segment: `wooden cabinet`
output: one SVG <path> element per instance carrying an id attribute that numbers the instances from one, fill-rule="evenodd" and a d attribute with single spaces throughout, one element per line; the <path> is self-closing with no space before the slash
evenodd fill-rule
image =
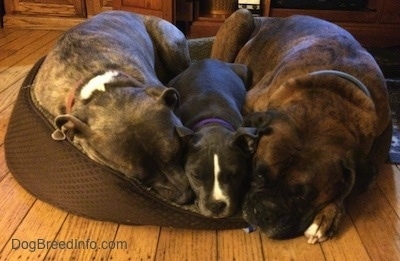
<path id="1" fill-rule="evenodd" d="M 113 8 L 117 10 L 125 10 L 143 14 L 157 16 L 171 22 L 176 22 L 174 21 L 175 1 L 173 0 L 113 0 Z"/>
<path id="2" fill-rule="evenodd" d="M 86 11 L 84 1 L 80 0 L 14 0 L 10 1 L 5 1 L 6 9 L 8 13 L 15 13 L 24 14 L 39 15 L 44 14 L 61 16 L 70 17 L 86 17 Z"/>
<path id="3" fill-rule="evenodd" d="M 174 23 L 181 20 L 185 20 L 185 28 L 188 37 L 193 38 L 209 36 L 213 36 L 229 14 L 217 14 L 210 12 L 206 6 L 207 0 L 5 0 L 4 4 L 6 13 L 3 19 L 5 27 L 15 27 L 49 29 L 65 30 L 83 21 L 87 18 L 106 10 L 125 10 L 160 17 Z M 400 0 L 369 0 L 367 6 L 361 10 L 354 11 L 336 10 L 323 10 L 289 9 L 273 7 L 270 0 L 261 0 L 261 16 L 284 17 L 296 14 L 303 14 L 318 17 L 335 23 L 350 31 L 365 47 L 383 47 L 400 45 Z"/>
<path id="4" fill-rule="evenodd" d="M 271 4 L 271 0 L 261 0 L 262 8 L 262 16 L 279 17 L 286 17 L 295 14 L 301 14 L 315 16 L 335 23 L 343 27 L 349 31 L 366 47 L 383 47 L 400 45 L 400 0 L 369 0 L 366 8 L 357 11 L 335 10 L 286 9 L 282 8 L 276 8 Z M 225 16 L 217 16 L 205 13 L 201 13 L 201 7 L 203 0 L 194 0 L 198 3 L 200 12 L 198 18 L 191 24 L 189 36 L 194 37 L 213 36 L 225 19 Z"/>
<path id="5" fill-rule="evenodd" d="M 18 27 L 38 29 L 50 29 L 65 30 L 85 20 L 86 18 L 106 10 L 111 10 L 112 8 L 111 0 L 8 0 L 4 2 L 6 14 L 3 19 L 5 27 Z"/>

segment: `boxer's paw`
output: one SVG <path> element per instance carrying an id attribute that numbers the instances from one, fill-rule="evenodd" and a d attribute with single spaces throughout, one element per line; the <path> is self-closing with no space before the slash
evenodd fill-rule
<path id="1" fill-rule="evenodd" d="M 304 235 L 308 240 L 308 244 L 313 244 L 322 242 L 332 237 L 337 230 L 339 224 L 344 211 L 343 204 L 331 203 L 318 212 L 313 221 L 313 222 L 304 233 Z"/>

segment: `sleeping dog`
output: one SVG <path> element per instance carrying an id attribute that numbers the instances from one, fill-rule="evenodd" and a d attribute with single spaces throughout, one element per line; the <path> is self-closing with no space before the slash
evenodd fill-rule
<path id="1" fill-rule="evenodd" d="M 196 202 L 201 214 L 211 217 L 218 218 L 226 217 L 234 214 L 240 204 L 246 188 L 250 157 L 255 148 L 255 128 L 241 128 L 242 120 L 241 111 L 246 92 L 246 84 L 249 79 L 249 72 L 246 66 L 237 64 L 228 64 L 212 59 L 205 59 L 192 65 L 168 84 L 179 91 L 181 104 L 176 112 L 185 126 L 192 130 L 188 144 L 188 150 L 185 157 L 185 171 L 196 197 Z"/>
<path id="2" fill-rule="evenodd" d="M 246 115 L 245 124 L 258 128 L 259 140 L 253 159 L 253 172 L 251 186 L 244 203 L 244 218 L 272 238 L 289 238 L 304 233 L 310 243 L 322 242 L 334 234 L 344 211 L 343 202 L 351 192 L 365 190 L 374 179 L 379 165 L 383 163 L 387 155 L 391 139 L 391 118 L 385 81 L 381 71 L 374 59 L 347 31 L 331 23 L 315 18 L 304 16 L 294 16 L 287 18 L 254 18 L 247 10 L 239 10 L 228 19 L 218 32 L 212 50 L 212 57 L 228 62 L 235 62 L 248 65 L 253 73 L 253 84 L 246 98 L 244 109 Z"/>
<path id="3" fill-rule="evenodd" d="M 47 56 L 38 73 L 32 91 L 32 96 L 39 106 L 55 118 L 56 130 L 52 137 L 57 140 L 68 138 L 92 159 L 124 174 L 129 178 L 139 179 L 145 186 L 152 187 L 165 198 L 180 204 L 190 201 L 194 196 L 181 165 L 183 142 L 177 130 L 184 126 L 172 111 L 178 106 L 178 93 L 173 89 L 165 87 L 160 80 L 166 82 L 188 67 L 190 61 L 186 39 L 182 33 L 170 23 L 156 17 L 144 16 L 122 11 L 111 11 L 102 13 L 67 31 Z"/>

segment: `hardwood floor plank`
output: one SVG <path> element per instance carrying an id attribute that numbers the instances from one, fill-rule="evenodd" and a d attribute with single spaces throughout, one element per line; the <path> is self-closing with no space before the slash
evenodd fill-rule
<path id="1" fill-rule="evenodd" d="M 400 218 L 400 172 L 399 168 L 394 165 L 387 164 L 382 169 L 379 175 L 377 180 L 378 184 L 389 203 Z"/>
<path id="2" fill-rule="evenodd" d="M 0 47 L 4 46 L 4 45 L 17 39 L 21 37 L 26 35 L 29 31 L 30 30 L 22 30 L 24 29 L 19 30 L 3 29 L 4 30 L 0 30 Z"/>
<path id="3" fill-rule="evenodd" d="M 48 34 L 48 31 L 37 30 L 37 31 L 33 30 L 31 31 L 30 31 L 26 34 L 21 36 L 13 41 L 9 42 L 5 44 L 1 47 L 2 52 L 0 54 L 0 60 L 5 60 L 3 59 L 9 58 L 13 59 L 14 54 L 15 56 L 18 51 L 21 55 L 21 50 L 27 51 L 27 49 L 30 49 L 30 45 L 36 41 L 36 40 L 41 38 L 45 35 Z M 0 65 L 0 71 L 2 68 L 1 67 Z M 31 49 L 31 51 L 33 50 L 35 49 Z"/>
<path id="4" fill-rule="evenodd" d="M 5 153 L 4 146 L 2 145 L 0 145 L 0 182 L 2 181 L 9 172 L 8 167 L 6 163 L 5 157 Z"/>
<path id="5" fill-rule="evenodd" d="M 136 260 L 154 260 L 155 258 L 159 235 L 160 237 L 160 227 L 150 226 L 137 226 L 119 225 L 119 226 L 115 240 L 117 242 L 127 242 L 127 248 L 125 249 L 118 248 L 111 250 L 109 260 L 128 260 L 133 257 Z"/>
<path id="6" fill-rule="evenodd" d="M 24 80 L 22 77 L 21 79 L 20 79 L 8 88 L 4 90 L 4 91 L 0 93 L 0 102 L 1 100 L 0 108 L 0 112 L 2 111 L 6 111 L 6 109 L 11 107 L 12 108 L 17 98 L 19 91 Z M 8 121 L 7 124 L 8 126 Z"/>
<path id="7" fill-rule="evenodd" d="M 6 58 L 0 61 L 0 70 L 1 72 L 0 77 L 2 84 L 0 87 L 0 92 L 7 88 L 21 78 L 23 78 L 36 61 L 41 57 L 45 55 L 50 51 L 54 44 L 54 43 L 59 36 L 61 32 L 54 31 L 49 33 L 42 39 L 32 43 L 32 45 L 26 49 L 19 50 L 15 55 Z"/>
<path id="8" fill-rule="evenodd" d="M 32 206 L 36 199 L 20 186 L 9 173 L 0 183 L 0 193 L 1 197 L 0 204 L 0 248 L 0 253 L 12 235 L 26 215 Z"/>
<path id="9" fill-rule="evenodd" d="M 371 260 L 367 252 L 364 247 L 362 240 L 359 236 L 357 231 L 348 215 L 346 215 L 342 223 L 338 232 L 333 238 L 322 243 L 320 245 L 323 251 L 326 260 L 341 260 L 362 261 L 366 261 Z"/>
<path id="10" fill-rule="evenodd" d="M 302 237 L 286 240 L 274 240 L 270 239 L 265 236 L 261 236 L 262 242 L 263 251 L 265 260 L 278 260 L 282 261 L 289 260 L 308 260 L 318 261 L 321 260 L 325 260 L 323 252 L 319 244 L 313 245 L 308 244 L 306 239 Z"/>
<path id="11" fill-rule="evenodd" d="M 66 245 L 69 248 L 59 249 L 50 249 L 46 256 L 46 260 L 108 260 L 110 249 L 107 244 L 114 241 L 117 231 L 118 225 L 113 223 L 107 222 L 97 221 L 69 214 L 55 240 L 58 242 L 66 242 L 65 244 L 72 242 L 70 247 Z"/>
<path id="12" fill-rule="evenodd" d="M 13 109 L 13 105 L 11 104 L 7 107 L 2 109 L 2 107 L 4 106 L 0 105 L 0 145 L 1 147 L 4 143 L 4 141 L 8 125 L 11 114 Z M 14 102 L 15 101 L 11 102 L 14 103 Z M 1 98 L 1 93 L 0 96 Z"/>
<path id="13" fill-rule="evenodd" d="M 400 219 L 383 194 L 380 188 L 376 185 L 370 190 L 354 199 L 350 201 L 351 208 L 348 209 L 352 220 L 369 255 L 372 260 L 397 260 L 400 256 Z"/>
<path id="14" fill-rule="evenodd" d="M 225 230 L 217 232 L 218 248 L 218 260 L 263 260 L 264 258 L 261 246 L 261 241 L 259 233 L 247 233 L 240 229 L 234 230 Z"/>
<path id="15" fill-rule="evenodd" d="M 49 242 L 53 242 L 66 218 L 67 213 L 39 200 L 37 200 L 21 224 L 6 245 L 3 252 L 4 255 L 11 260 L 29 260 L 27 259 L 35 260 L 39 260 L 43 259 L 51 247 Z"/>
<path id="16" fill-rule="evenodd" d="M 217 240 L 216 232 L 211 230 L 210 231 L 204 230 L 187 230 L 162 227 L 155 260 L 183 260 L 206 261 L 212 261 L 217 260 L 216 252 Z"/>

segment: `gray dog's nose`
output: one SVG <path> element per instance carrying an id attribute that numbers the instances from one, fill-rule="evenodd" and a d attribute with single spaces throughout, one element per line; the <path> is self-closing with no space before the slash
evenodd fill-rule
<path id="1" fill-rule="evenodd" d="M 228 205 L 225 202 L 221 201 L 217 201 L 212 203 L 210 209 L 213 213 L 217 215 L 223 212 L 225 208 Z"/>

